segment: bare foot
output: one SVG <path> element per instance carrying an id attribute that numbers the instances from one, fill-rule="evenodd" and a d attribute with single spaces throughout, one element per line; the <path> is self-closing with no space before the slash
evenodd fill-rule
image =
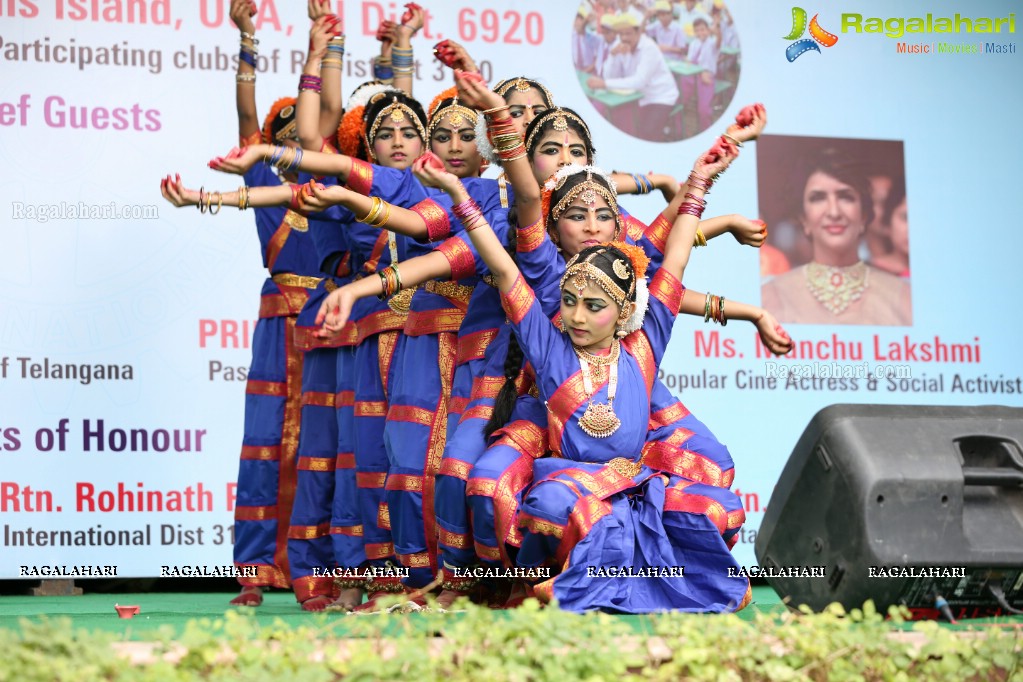
<path id="1" fill-rule="evenodd" d="M 314 596 L 300 603 L 303 611 L 312 612 L 320 612 L 326 609 L 331 603 L 331 598 L 327 595 Z"/>
<path id="2" fill-rule="evenodd" d="M 229 602 L 231 605 L 256 607 L 261 605 L 263 600 L 263 588 L 260 586 L 244 586 L 238 596 L 237 596 Z"/>
<path id="3" fill-rule="evenodd" d="M 510 593 L 502 608 L 507 609 L 517 608 L 528 598 L 532 596 L 532 591 L 527 584 L 520 580 L 515 580 Z"/>
<path id="4" fill-rule="evenodd" d="M 391 593 L 375 591 L 368 594 L 367 601 L 353 608 L 352 611 L 359 613 L 372 613 L 380 610 L 379 601 L 377 601 Z"/>
<path id="5" fill-rule="evenodd" d="M 454 590 L 447 589 L 443 589 L 436 598 L 435 603 L 438 608 L 448 610 L 458 597 L 467 596 L 466 593 Z"/>
<path id="6" fill-rule="evenodd" d="M 351 612 L 361 604 L 364 591 L 361 587 L 350 588 L 342 589 L 338 597 L 330 604 L 325 609 L 331 611 Z"/>

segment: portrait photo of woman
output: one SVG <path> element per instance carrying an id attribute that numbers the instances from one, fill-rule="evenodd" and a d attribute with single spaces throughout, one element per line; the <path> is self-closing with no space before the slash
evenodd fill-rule
<path id="1" fill-rule="evenodd" d="M 757 153 L 761 216 L 772 226 L 772 245 L 785 257 L 773 259 L 770 267 L 762 268 L 762 305 L 774 312 L 781 323 L 844 324 L 905 326 L 912 324 L 910 278 L 893 274 L 891 267 L 880 267 L 898 254 L 876 254 L 865 245 L 869 227 L 879 221 L 890 221 L 889 215 L 875 215 L 875 199 L 871 181 L 882 169 L 895 175 L 889 185 L 903 188 L 902 142 L 780 136 L 763 136 Z M 908 258 L 908 229 L 899 243 Z M 897 155 L 898 165 L 890 162 Z M 792 169 L 788 174 L 777 169 Z"/>

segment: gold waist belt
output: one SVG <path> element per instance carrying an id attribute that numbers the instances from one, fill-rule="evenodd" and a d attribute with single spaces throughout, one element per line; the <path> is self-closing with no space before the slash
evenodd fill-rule
<path id="1" fill-rule="evenodd" d="M 272 281 L 283 286 L 302 287 L 310 289 L 316 288 L 322 279 L 317 277 L 296 275 L 292 273 L 279 273 L 271 276 Z"/>
<path id="2" fill-rule="evenodd" d="M 470 298 L 474 289 L 474 286 L 462 285 L 452 281 L 441 281 L 431 280 L 426 283 L 424 288 L 430 292 L 454 299 L 467 302 Z"/>

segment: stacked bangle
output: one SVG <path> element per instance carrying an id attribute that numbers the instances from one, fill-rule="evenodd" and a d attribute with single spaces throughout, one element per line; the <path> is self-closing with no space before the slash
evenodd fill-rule
<path id="1" fill-rule="evenodd" d="M 246 210 L 249 206 L 248 186 L 243 185 L 238 188 L 238 210 Z"/>
<path id="2" fill-rule="evenodd" d="M 210 213 L 210 215 L 216 215 L 222 207 L 223 203 L 223 197 L 221 192 L 214 192 L 206 193 L 202 186 L 199 191 L 199 197 L 197 207 L 200 213 Z M 217 204 L 216 211 L 212 207 L 212 201 L 216 194 Z"/>
<path id="3" fill-rule="evenodd" d="M 391 205 L 378 197 L 372 197 L 372 206 L 365 216 L 361 217 L 356 216 L 356 220 L 372 227 L 380 228 L 387 224 L 390 213 Z"/>
<path id="4" fill-rule="evenodd" d="M 303 155 L 303 151 L 300 147 L 274 146 L 269 156 L 263 158 L 267 163 L 278 168 L 283 171 L 288 171 L 297 170 L 300 166 Z"/>
<path id="5" fill-rule="evenodd" d="M 398 293 L 402 290 L 402 281 L 396 264 L 392 264 L 377 273 L 381 280 L 382 286 L 382 291 L 378 298 L 384 300 Z"/>
<path id="6" fill-rule="evenodd" d="M 706 204 L 701 204 L 690 201 L 684 201 L 679 207 L 677 213 L 679 215 L 687 214 L 699 218 L 701 218 Z"/>
<path id="7" fill-rule="evenodd" d="M 470 197 L 459 204 L 452 206 L 452 212 L 461 222 L 466 232 L 470 232 L 475 229 L 483 225 L 485 221 L 482 211 L 477 203 Z"/>
<path id="8" fill-rule="evenodd" d="M 342 63 L 345 52 L 345 36 L 343 34 L 332 37 L 327 46 L 325 56 L 321 61 L 321 68 L 342 68 Z"/>
<path id="9" fill-rule="evenodd" d="M 242 31 L 241 36 L 239 56 L 239 61 L 251 65 L 255 70 L 257 65 L 256 60 L 258 56 L 258 47 L 259 41 L 250 34 Z M 245 43 L 246 40 L 252 44 Z"/>
<path id="10" fill-rule="evenodd" d="M 649 178 L 639 174 L 630 174 L 630 175 L 637 185 L 637 192 L 640 194 L 646 194 L 653 190 L 653 185 Z"/>
<path id="11" fill-rule="evenodd" d="M 378 57 L 373 61 L 374 76 L 376 79 L 389 84 L 393 81 L 394 76 L 394 72 L 392 68 L 392 63 L 390 57 Z"/>
<path id="12" fill-rule="evenodd" d="M 396 75 L 412 75 L 414 71 L 414 53 L 412 48 L 406 48 L 392 47 L 392 59 L 393 73 Z"/>
<path id="13" fill-rule="evenodd" d="M 318 76 L 304 74 L 300 76 L 299 87 L 298 89 L 300 93 L 306 90 L 313 91 L 317 93 L 321 93 L 322 83 L 322 79 Z"/>
<path id="14" fill-rule="evenodd" d="M 256 75 L 253 71 L 253 73 L 238 73 L 236 76 L 236 82 L 240 84 L 254 84 L 256 80 Z"/>
<path id="15" fill-rule="evenodd" d="M 722 296 L 717 296 L 707 293 L 705 298 L 704 317 L 705 322 L 712 320 L 722 326 L 727 326 L 727 319 L 725 318 L 724 307 L 725 298 Z"/>
<path id="16" fill-rule="evenodd" d="M 700 247 L 707 246 L 707 240 L 701 228 L 697 227 L 694 239 L 694 247 Z"/>
<path id="17" fill-rule="evenodd" d="M 696 174 L 695 172 L 690 172 L 687 182 L 689 186 L 697 189 L 701 189 L 706 193 L 708 193 L 713 184 L 712 180 Z"/>
<path id="18" fill-rule="evenodd" d="M 489 119 L 488 125 L 494 148 L 502 161 L 510 161 L 522 158 L 527 154 L 522 137 L 515 128 L 510 117 L 499 119 Z M 498 111 L 504 107 L 500 107 L 490 111 Z"/>

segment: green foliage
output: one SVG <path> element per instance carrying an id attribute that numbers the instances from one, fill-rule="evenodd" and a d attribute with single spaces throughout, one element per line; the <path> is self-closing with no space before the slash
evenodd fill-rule
<path id="1" fill-rule="evenodd" d="M 751 622 L 734 615 L 660 614 L 641 620 L 647 634 L 637 634 L 636 620 L 596 613 L 578 615 L 528 602 L 515 611 L 497 612 L 464 603 L 462 613 L 385 614 L 368 616 L 315 615 L 306 626 L 293 628 L 280 621 L 266 627 L 242 611 L 228 611 L 222 619 L 191 621 L 180 638 L 168 629 L 153 643 L 120 643 L 114 635 L 74 630 L 69 619 L 22 621 L 20 632 L 0 629 L 0 682 L 30 682 L 224 680 L 290 682 L 405 680 L 410 682 L 500 680 L 519 682 L 682 679 L 745 682 L 755 680 L 841 681 L 866 680 L 1023 680 L 1021 629 L 986 628 L 955 632 L 928 621 L 904 627 L 905 614 L 893 608 L 886 619 L 869 603 L 848 613 L 835 604 L 822 614 L 757 615 Z"/>

